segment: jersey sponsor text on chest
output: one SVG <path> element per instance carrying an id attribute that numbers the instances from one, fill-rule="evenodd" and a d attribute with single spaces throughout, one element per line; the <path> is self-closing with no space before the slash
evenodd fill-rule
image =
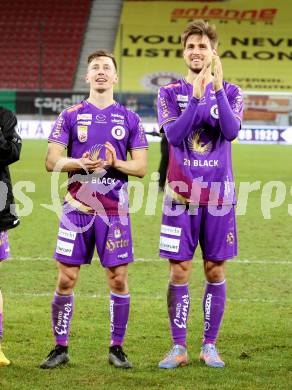
<path id="1" fill-rule="evenodd" d="M 219 167 L 219 160 L 201 160 L 184 158 L 184 165 L 186 166 L 203 167 Z"/>

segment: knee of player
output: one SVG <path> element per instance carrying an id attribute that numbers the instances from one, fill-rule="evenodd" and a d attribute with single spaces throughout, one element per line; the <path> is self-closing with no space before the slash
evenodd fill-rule
<path id="1" fill-rule="evenodd" d="M 77 279 L 77 276 L 73 275 L 61 274 L 58 280 L 58 287 L 62 289 L 70 289 L 74 287 Z"/>
<path id="2" fill-rule="evenodd" d="M 169 262 L 171 263 L 170 282 L 176 284 L 183 284 L 188 282 L 190 271 L 190 264 L 187 262 Z"/>
<path id="3" fill-rule="evenodd" d="M 124 276 L 122 275 L 115 275 L 111 278 L 110 279 L 110 286 L 113 290 L 122 292 L 126 289 L 127 285 L 127 282 Z"/>
<path id="4" fill-rule="evenodd" d="M 204 265 L 205 273 L 207 281 L 211 283 L 215 283 L 222 282 L 225 278 L 225 273 L 224 266 L 223 262 L 217 263 L 212 262 L 210 261 L 206 261 Z"/>
<path id="5" fill-rule="evenodd" d="M 189 282 L 188 281 L 188 275 L 187 271 L 181 268 L 177 268 L 177 269 L 172 270 L 170 277 L 171 279 L 171 283 L 177 284 L 181 284 Z"/>

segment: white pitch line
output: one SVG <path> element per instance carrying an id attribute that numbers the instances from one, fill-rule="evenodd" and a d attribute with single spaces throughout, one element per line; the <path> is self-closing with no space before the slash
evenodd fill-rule
<path id="1" fill-rule="evenodd" d="M 230 264 L 255 264 L 274 265 L 292 265 L 292 260 L 283 260 L 279 261 L 271 260 L 259 260 L 235 259 L 232 261 L 227 262 Z M 46 261 L 55 260 L 51 257 L 11 257 L 10 261 L 11 260 L 18 261 Z M 166 259 L 162 259 L 158 257 L 156 258 L 136 258 L 134 262 L 162 262 L 166 261 Z"/>
<path id="2" fill-rule="evenodd" d="M 262 299 L 256 298 L 252 299 L 248 298 L 227 298 L 227 302 L 248 303 L 257 303 L 278 304 L 282 304 L 291 303 L 287 299 L 286 301 L 282 300 L 280 301 L 276 299 Z M 36 297 L 36 298 L 43 297 L 53 297 L 53 291 L 48 292 L 36 293 L 17 293 L 5 292 L 5 296 L 20 297 L 25 297 L 29 298 Z M 103 294 L 85 294 L 75 293 L 74 296 L 78 298 L 95 299 L 105 299 L 109 298 L 109 295 Z M 149 301 L 151 295 L 143 294 L 135 294 L 135 301 L 144 300 Z M 151 296 L 151 300 L 155 300 L 157 301 L 161 300 L 166 301 L 166 295 L 155 294 Z M 201 302 L 203 300 L 198 297 L 191 298 L 191 301 Z"/>

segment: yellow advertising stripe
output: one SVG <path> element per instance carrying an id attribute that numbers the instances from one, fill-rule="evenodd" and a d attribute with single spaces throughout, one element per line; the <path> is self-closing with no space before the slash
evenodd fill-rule
<path id="1" fill-rule="evenodd" d="M 180 34 L 188 22 L 193 19 L 202 18 L 216 25 L 220 40 L 219 53 L 223 62 L 224 78 L 228 81 L 240 85 L 244 90 L 267 91 L 292 91 L 292 74 L 291 70 L 292 52 L 292 45 L 290 17 L 292 9 L 292 3 L 283 0 L 277 1 L 267 0 L 258 4 L 252 0 L 236 1 L 231 0 L 223 3 L 197 2 L 138 2 L 125 2 L 121 19 L 121 26 L 116 41 L 115 53 L 121 73 L 121 83 L 122 91 L 145 92 L 152 92 L 157 91 L 159 85 L 163 85 L 176 79 L 187 72 L 181 57 L 182 51 L 180 40 Z"/>

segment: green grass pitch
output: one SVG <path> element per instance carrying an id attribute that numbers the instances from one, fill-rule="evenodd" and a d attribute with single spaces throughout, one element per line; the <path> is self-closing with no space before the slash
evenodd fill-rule
<path id="1" fill-rule="evenodd" d="M 158 258 L 158 249 L 162 194 L 158 199 L 155 216 L 145 215 L 145 204 L 132 218 L 136 262 L 129 267 L 129 277 L 132 303 L 125 347 L 126 351 L 135 368 L 127 371 L 115 369 L 107 363 L 109 338 L 108 289 L 105 282 L 104 271 L 95 259 L 92 265 L 83 268 L 75 293 L 75 311 L 71 327 L 70 348 L 71 362 L 65 367 L 49 371 L 39 370 L 38 365 L 53 346 L 50 318 L 50 305 L 56 281 L 56 263 L 51 259 L 55 244 L 58 222 L 56 215 L 40 205 L 51 203 L 50 184 L 50 174 L 46 173 L 44 166 L 46 142 L 38 141 L 24 141 L 22 159 L 11 168 L 14 183 L 21 180 L 35 182 L 35 192 L 23 191 L 32 201 L 33 209 L 30 215 L 22 217 L 21 225 L 9 233 L 10 244 L 13 258 L 1 265 L 0 270 L 1 287 L 5 298 L 5 316 L 3 349 L 12 362 L 12 366 L 0 369 L 0 389 L 40 390 L 79 389 L 237 389 L 292 389 L 292 252 L 291 237 L 292 216 L 288 214 L 288 204 L 292 202 L 291 190 L 292 178 L 291 160 L 292 148 L 278 145 L 233 145 L 234 170 L 237 183 L 261 181 L 261 189 L 251 193 L 248 200 L 246 215 L 238 217 L 239 255 L 237 259 L 229 263 L 227 268 L 228 296 L 226 311 L 218 342 L 218 347 L 226 364 L 226 369 L 210 369 L 201 365 L 198 360 L 202 331 L 202 315 L 201 302 L 204 286 L 200 250 L 195 255 L 190 286 L 191 298 L 188 338 L 189 366 L 176 370 L 159 370 L 156 365 L 169 348 L 171 343 L 169 331 L 165 296 L 168 277 L 168 262 Z M 271 210 L 271 219 L 264 219 L 260 203 L 268 196 L 262 192 L 263 186 L 270 181 L 280 181 L 284 183 L 286 191 L 285 199 L 280 206 Z M 159 144 L 150 144 L 148 176 L 143 180 L 147 190 L 151 173 L 157 170 L 159 158 Z M 272 200 L 279 195 L 274 188 Z"/>

